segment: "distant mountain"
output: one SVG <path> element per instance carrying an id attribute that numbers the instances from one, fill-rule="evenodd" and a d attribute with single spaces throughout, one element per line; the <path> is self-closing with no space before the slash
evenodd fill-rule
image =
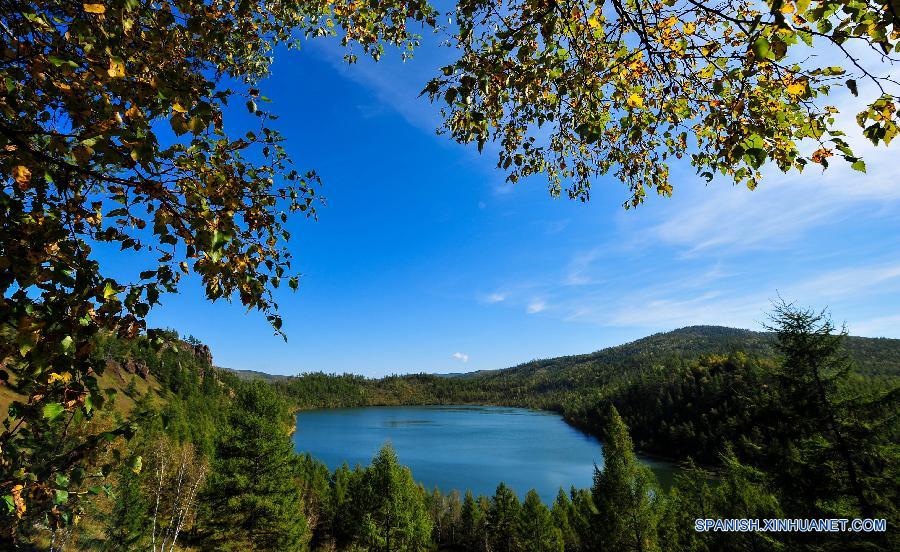
<path id="1" fill-rule="evenodd" d="M 696 325 L 655 334 L 624 344 L 603 349 L 592 353 L 534 360 L 509 368 L 497 370 L 484 370 L 451 376 L 465 378 L 486 378 L 523 377 L 552 371 L 557 377 L 586 365 L 644 366 L 673 357 L 687 359 L 713 354 L 721 355 L 741 351 L 749 355 L 770 358 L 777 354 L 774 348 L 775 336 L 772 332 L 761 332 L 721 326 Z M 874 376 L 881 375 L 900 376 L 900 339 L 847 336 L 845 348 L 855 362 L 859 373 Z"/>
<path id="2" fill-rule="evenodd" d="M 247 381 L 255 380 L 257 379 L 272 383 L 289 378 L 289 376 L 270 374 L 263 372 L 252 370 L 241 370 L 222 367 L 216 367 L 219 369 L 233 374 L 242 380 Z"/>

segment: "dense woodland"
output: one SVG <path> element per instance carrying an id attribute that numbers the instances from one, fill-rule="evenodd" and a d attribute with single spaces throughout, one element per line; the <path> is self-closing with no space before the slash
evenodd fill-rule
<path id="1" fill-rule="evenodd" d="M 418 375 L 377 380 L 318 374 L 268 381 L 213 367 L 207 349 L 194 339 L 180 340 L 175 332 L 164 332 L 161 347 L 148 338 L 125 340 L 106 336 L 96 349 L 111 369 L 128 364 L 148 368 L 137 377 L 151 382 L 142 393 L 127 377 L 106 391 L 110 401 L 90 423 L 112 426 L 126 417 L 132 421 L 130 439 L 116 439 L 108 454 L 97 458 L 87 469 L 59 481 L 45 508 L 64 506 L 75 523 L 54 526 L 34 495 L 23 508 L 13 494 L 6 514 L 22 517 L 14 541 L 20 549 L 87 550 L 203 550 L 544 551 L 888 550 L 897 545 L 898 456 L 898 387 L 897 340 L 848 339 L 815 313 L 786 308 L 777 313 L 778 333 L 764 334 L 719 328 L 689 328 L 591 354 L 529 363 L 509 370 L 451 377 Z M 494 496 L 474 496 L 459 489 L 424 489 L 387 443 L 368 466 L 342 466 L 333 472 L 310 455 L 296 452 L 290 436 L 295 409 L 353 405 L 452 403 L 461 401 L 555 408 L 602 439 L 604 461 L 591 489 L 561 489 L 553 504 L 544 504 L 534 491 L 519 496 L 500 481 Z M 695 533 L 695 518 L 718 518 L 873 517 L 888 519 L 887 534 Z M 635 450 L 663 450 L 683 464 L 672 489 L 661 489 L 650 470 L 635 458 Z M 78 440 L 60 427 L 59 447 Z M 133 405 L 126 412 L 115 406 L 127 396 Z M 709 353 L 720 342 L 723 354 Z"/>

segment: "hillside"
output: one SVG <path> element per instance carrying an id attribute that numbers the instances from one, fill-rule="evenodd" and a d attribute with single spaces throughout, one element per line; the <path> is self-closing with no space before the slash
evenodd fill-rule
<path id="1" fill-rule="evenodd" d="M 252 370 L 241 370 L 218 366 L 217 369 L 229 372 L 233 374 L 242 381 L 262 380 L 271 383 L 286 379 L 290 376 L 268 374 L 268 373 Z"/>
<path id="2" fill-rule="evenodd" d="M 567 421 L 589 433 L 597 434 L 605 409 L 611 404 L 619 409 L 632 431 L 636 443 L 643 451 L 678 458 L 689 456 L 713 462 L 727 436 L 752 431 L 761 399 L 755 395 L 771 382 L 777 361 L 773 334 L 715 326 L 693 326 L 649 336 L 629 343 L 586 354 L 531 361 L 511 368 L 449 376 L 417 374 L 371 379 L 353 375 L 306 374 L 274 382 L 298 409 L 377 405 L 432 404 L 492 404 L 543 409 L 561 413 Z M 850 337 L 844 340 L 845 350 L 856 365 L 847 385 L 854 390 L 881 393 L 897 388 L 900 381 L 900 340 Z"/>
<path id="3" fill-rule="evenodd" d="M 725 355 L 739 351 L 751 356 L 766 358 L 775 357 L 774 334 L 720 326 L 689 326 L 672 331 L 654 334 L 628 343 L 603 349 L 592 353 L 535 360 L 502 370 L 472 372 L 458 377 L 488 380 L 528 380 L 536 382 L 551 374 L 556 383 L 570 382 L 574 384 L 584 383 L 585 371 L 597 373 L 602 372 L 604 367 L 614 366 L 630 371 L 634 369 L 641 370 L 649 366 L 677 358 L 682 360 L 695 359 L 705 355 Z M 900 339 L 874 338 L 847 336 L 844 344 L 847 352 L 854 361 L 858 373 L 867 376 L 900 376 Z"/>

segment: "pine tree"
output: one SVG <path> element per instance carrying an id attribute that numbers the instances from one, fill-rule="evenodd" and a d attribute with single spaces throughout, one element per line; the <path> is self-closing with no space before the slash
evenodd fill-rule
<path id="1" fill-rule="evenodd" d="M 519 545 L 518 524 L 519 514 L 521 507 L 518 498 L 514 492 L 501 482 L 498 486 L 491 502 L 488 518 L 489 541 L 492 549 L 498 552 L 517 552 L 521 549 Z"/>
<path id="2" fill-rule="evenodd" d="M 417 552 L 427 549 L 431 539 L 432 522 L 428 515 L 424 490 L 416 484 L 409 469 L 401 465 L 393 448 L 389 443 L 383 446 L 369 467 L 365 469 L 350 490 L 351 512 L 355 528 L 354 540 L 366 550 L 389 552 Z"/>
<path id="3" fill-rule="evenodd" d="M 464 549 L 468 551 L 477 552 L 483 552 L 486 548 L 485 520 L 486 514 L 479 503 L 474 498 L 471 491 L 467 491 L 462 506 L 460 526 L 461 535 L 460 539 Z"/>
<path id="4" fill-rule="evenodd" d="M 597 529 L 593 525 L 597 517 L 597 511 L 590 491 L 586 489 L 576 489 L 572 487 L 570 494 L 572 505 L 570 516 L 570 523 L 574 533 L 577 537 L 577 547 L 572 549 L 580 551 L 594 550 L 593 545 L 596 541 L 596 533 Z"/>
<path id="5" fill-rule="evenodd" d="M 595 528 L 601 548 L 618 551 L 651 552 L 658 549 L 656 537 L 656 526 L 658 515 L 657 499 L 659 492 L 655 479 L 649 468 L 640 464 L 635 457 L 632 442 L 624 423 L 615 407 L 610 406 L 604 434 L 603 451 L 604 463 L 603 470 L 595 469 L 594 483 L 592 495 L 598 511 Z"/>
<path id="6" fill-rule="evenodd" d="M 555 526 L 559 529 L 563 538 L 564 548 L 567 552 L 577 551 L 580 543 L 571 521 L 573 514 L 573 505 L 567 494 L 561 487 L 552 505 L 551 512 Z"/>
<path id="7" fill-rule="evenodd" d="M 123 552 L 142 549 L 142 544 L 147 534 L 147 519 L 149 515 L 149 504 L 141 486 L 142 473 L 131 468 L 126 462 L 119 467 L 119 479 L 115 491 L 113 507 L 108 520 L 108 539 L 106 544 L 109 549 Z"/>
<path id="8" fill-rule="evenodd" d="M 295 479 L 297 475 L 293 447 L 285 423 L 288 418 L 285 406 L 268 384 L 259 381 L 243 384 L 238 390 L 234 406 L 228 414 L 228 425 L 216 443 L 216 457 L 201 499 L 200 523 L 206 549 L 220 550 L 267 550 L 283 552 L 305 550 L 308 533 L 300 489 Z"/>
<path id="9" fill-rule="evenodd" d="M 518 532 L 521 542 L 521 551 L 526 552 L 563 552 L 564 546 L 562 532 L 554 523 L 554 519 L 549 509 L 544 505 L 536 491 L 532 488 L 526 496 L 519 517 Z"/>
<path id="10" fill-rule="evenodd" d="M 847 329 L 836 330 L 827 315 L 781 302 L 775 308 L 770 329 L 777 333 L 776 347 L 782 358 L 775 375 L 776 388 L 769 409 L 772 440 L 763 447 L 767 454 L 766 466 L 775 479 L 789 511 L 812 517 L 896 517 L 897 491 L 896 478 L 897 454 L 889 436 L 896 431 L 896 415 L 900 394 L 900 387 L 875 396 L 851 395 L 847 385 L 853 365 L 843 348 Z"/>

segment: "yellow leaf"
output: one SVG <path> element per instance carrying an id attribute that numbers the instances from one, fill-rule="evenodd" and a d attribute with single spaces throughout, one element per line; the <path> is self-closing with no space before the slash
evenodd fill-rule
<path id="1" fill-rule="evenodd" d="M 21 519 L 27 508 L 26 507 L 25 501 L 22 495 L 22 491 L 24 490 L 24 486 L 20 484 L 14 486 L 11 490 L 12 495 L 16 511 L 17 517 Z"/>
<path id="2" fill-rule="evenodd" d="M 627 98 L 626 103 L 629 107 L 633 108 L 642 109 L 643 107 L 643 97 L 637 94 L 638 93 L 634 93 Z"/>
<path id="3" fill-rule="evenodd" d="M 807 86 L 805 81 L 795 81 L 787 86 L 786 90 L 789 95 L 796 97 L 803 95 L 806 91 Z"/>
<path id="4" fill-rule="evenodd" d="M 108 73 L 110 77 L 116 78 L 120 78 L 125 76 L 125 67 L 124 63 L 120 60 L 116 58 L 111 58 Z"/>
<path id="5" fill-rule="evenodd" d="M 795 8 L 795 7 L 792 3 L 788 3 L 784 5 L 783 5 L 780 11 L 786 14 L 794 12 Z"/>
<path id="6" fill-rule="evenodd" d="M 62 373 L 51 373 L 48 379 L 48 384 L 51 384 L 57 381 L 61 381 L 64 383 L 69 383 L 72 377 L 70 372 L 64 372 Z"/>
<path id="7" fill-rule="evenodd" d="M 177 103 L 174 103 L 172 107 L 173 111 L 180 113 L 186 113 L 187 109 L 183 107 L 180 103 L 176 102 Z"/>
<path id="8" fill-rule="evenodd" d="M 684 25 L 683 30 L 683 34 L 686 35 L 691 35 L 695 32 L 696 28 L 696 24 L 692 22 L 689 22 Z"/>
<path id="9" fill-rule="evenodd" d="M 30 182 L 31 176 L 31 172 L 26 166 L 18 165 L 13 167 L 12 171 L 12 175 L 15 181 L 21 186 L 25 186 Z"/>
<path id="10" fill-rule="evenodd" d="M 84 10 L 88 13 L 97 14 L 104 14 L 106 10 L 105 5 L 101 4 L 93 3 L 89 4 L 84 2 L 83 6 Z"/>
<path id="11" fill-rule="evenodd" d="M 587 21 L 589 27 L 593 29 L 594 29 L 600 26 L 600 22 L 596 17 L 592 16 Z"/>

